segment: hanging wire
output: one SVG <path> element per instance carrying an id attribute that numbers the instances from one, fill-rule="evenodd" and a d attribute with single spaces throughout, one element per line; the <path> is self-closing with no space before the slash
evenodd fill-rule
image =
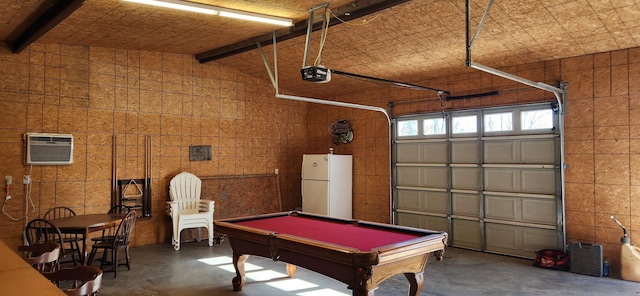
<path id="1" fill-rule="evenodd" d="M 381 13 L 376 13 L 376 15 L 371 18 L 367 20 L 368 19 L 363 20 L 362 23 L 350 23 L 341 19 L 341 18 L 337 16 L 333 10 L 330 10 L 330 12 L 336 19 L 342 23 L 349 25 L 356 26 L 360 26 L 367 25 L 376 19 L 380 14 Z"/>

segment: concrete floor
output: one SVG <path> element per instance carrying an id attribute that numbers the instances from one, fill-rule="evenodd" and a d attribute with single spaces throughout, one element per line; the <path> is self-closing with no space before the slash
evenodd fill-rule
<path id="1" fill-rule="evenodd" d="M 200 295 L 241 296 L 245 295 L 274 296 L 300 295 L 305 296 L 318 296 L 351 295 L 345 284 L 299 267 L 294 278 L 286 278 L 285 263 L 254 256 L 247 261 L 247 280 L 242 292 L 232 292 L 231 279 L 236 275 L 231 262 L 231 249 L 227 241 L 209 248 L 205 241 L 181 244 L 181 251 L 174 251 L 170 244 L 163 244 L 131 248 L 132 268 L 129 272 L 124 266 L 119 269 L 118 277 L 114 279 L 112 273 L 105 273 L 99 295 L 147 295 L 162 296 L 167 295 L 196 296 Z M 493 295 L 609 295 L 640 296 L 640 283 L 630 282 L 612 278 L 602 278 L 532 267 L 532 260 L 508 257 L 449 247 L 445 253 L 444 260 L 439 262 L 430 256 L 424 275 L 425 283 L 420 295 Z M 408 283 L 403 275 L 398 275 L 382 283 L 375 295 L 408 295 Z"/>

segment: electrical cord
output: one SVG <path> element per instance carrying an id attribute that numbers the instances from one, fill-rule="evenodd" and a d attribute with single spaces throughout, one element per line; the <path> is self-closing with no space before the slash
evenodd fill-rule
<path id="1" fill-rule="evenodd" d="M 355 23 L 350 23 L 341 19 L 341 18 L 337 16 L 333 10 L 330 10 L 331 14 L 339 21 L 345 24 L 350 25 L 357 26 L 361 26 L 366 25 L 370 23 L 377 18 L 380 14 L 378 13 L 374 16 L 368 20 L 362 20 L 362 23 L 359 24 Z"/>
<path id="2" fill-rule="evenodd" d="M 319 49 L 318 54 L 314 62 L 314 65 L 317 66 L 319 65 L 322 52 L 327 38 L 328 30 L 330 22 L 330 13 L 331 9 L 325 8 L 325 12 L 324 16 L 325 22 L 321 37 Z"/>
<path id="3" fill-rule="evenodd" d="M 21 217 L 20 218 L 16 218 L 10 215 L 5 209 L 7 202 L 11 199 L 10 192 L 10 185 L 7 185 L 5 198 L 3 202 L 2 209 L 2 213 L 8 217 L 10 219 L 14 221 L 19 221 L 23 219 L 28 216 L 25 209 L 25 214 Z M 26 198 L 28 205 L 31 205 L 32 211 L 31 209 L 31 213 L 35 212 L 36 210 L 35 206 L 30 196 L 32 187 L 32 182 L 29 182 L 29 184 L 25 184 L 26 192 Z M 29 177 L 31 175 L 31 171 L 30 169 L 30 173 Z"/>

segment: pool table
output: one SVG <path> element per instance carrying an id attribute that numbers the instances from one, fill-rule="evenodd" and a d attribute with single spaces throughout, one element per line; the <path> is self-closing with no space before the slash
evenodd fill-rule
<path id="1" fill-rule="evenodd" d="M 423 282 L 423 273 L 430 253 L 434 252 L 437 260 L 442 260 L 448 233 L 378 223 L 341 219 L 294 211 L 214 221 L 215 231 L 227 236 L 233 252 L 233 262 L 236 274 L 232 281 L 234 291 L 242 290 L 245 280 L 244 264 L 249 255 L 256 255 L 287 263 L 287 272 L 290 277 L 294 276 L 296 266 L 303 267 L 343 282 L 353 291 L 353 295 L 374 295 L 379 283 L 402 272 L 409 281 L 409 295 L 419 295 Z"/>

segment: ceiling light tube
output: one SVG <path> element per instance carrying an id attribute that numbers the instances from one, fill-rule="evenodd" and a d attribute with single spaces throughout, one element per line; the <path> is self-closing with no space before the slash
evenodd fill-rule
<path id="1" fill-rule="evenodd" d="M 283 26 L 292 26 L 292 20 L 290 19 L 283 18 L 272 16 L 255 13 L 248 12 L 223 8 L 217 8 L 220 16 L 238 19 L 271 24 Z"/>
<path id="2" fill-rule="evenodd" d="M 292 26 L 292 20 L 285 18 L 244 11 L 225 8 L 192 2 L 175 0 L 123 0 L 125 1 L 138 3 L 162 7 L 182 10 L 219 16 L 251 21 L 271 24 L 283 26 Z"/>
<path id="3" fill-rule="evenodd" d="M 132 2 L 155 6 L 175 9 L 194 12 L 208 14 L 212 15 L 216 15 L 220 12 L 212 6 L 202 4 L 189 2 L 173 0 L 125 0 L 123 1 Z"/>

